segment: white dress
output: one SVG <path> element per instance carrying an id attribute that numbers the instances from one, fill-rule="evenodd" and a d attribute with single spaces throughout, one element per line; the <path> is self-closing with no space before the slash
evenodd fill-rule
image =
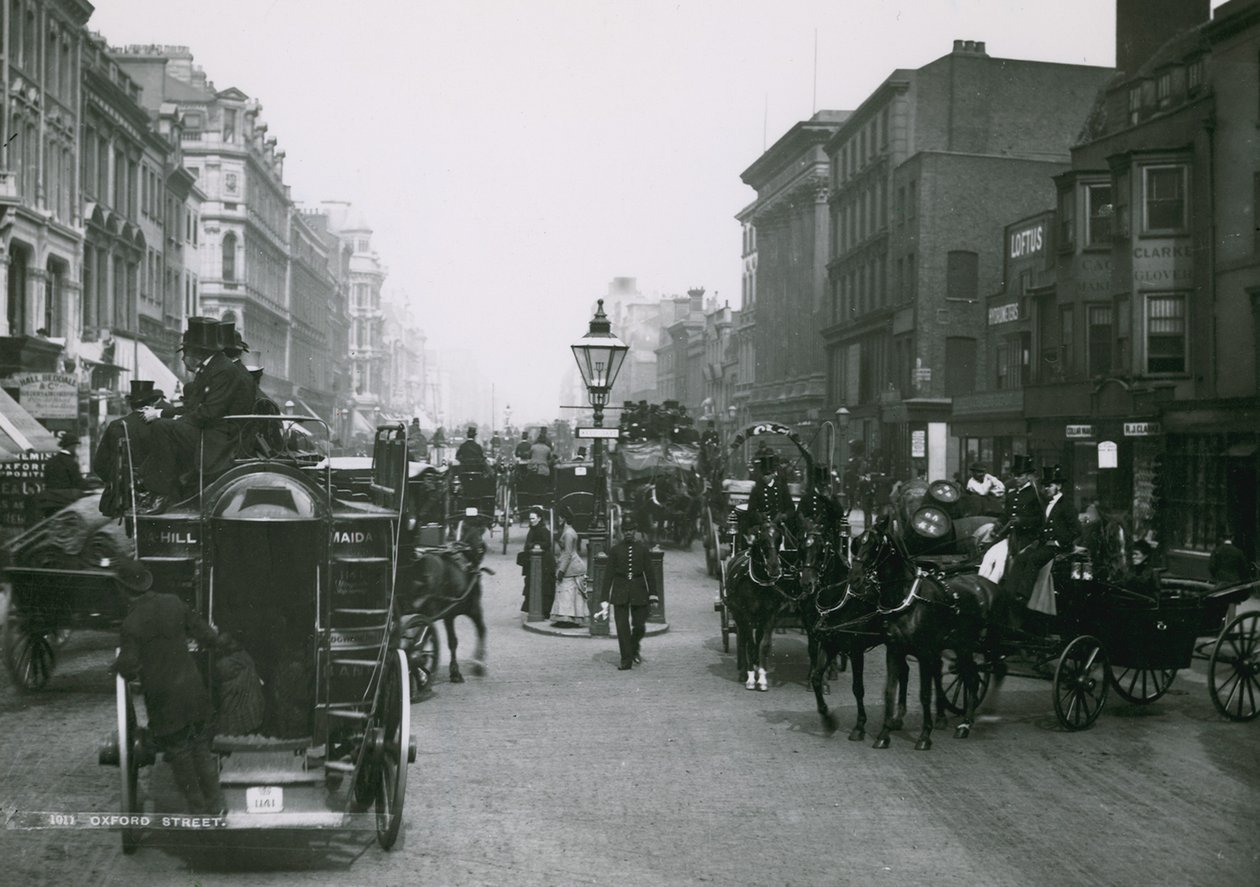
<path id="1" fill-rule="evenodd" d="M 586 564 L 578 553 L 578 535 L 572 526 L 565 525 L 556 547 L 557 586 L 550 618 L 552 622 L 568 622 L 586 626 L 588 618 L 588 608 L 582 592 L 586 579 Z"/>

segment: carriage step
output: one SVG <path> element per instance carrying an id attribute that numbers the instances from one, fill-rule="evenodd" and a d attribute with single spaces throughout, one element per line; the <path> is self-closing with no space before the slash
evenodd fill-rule
<path id="1" fill-rule="evenodd" d="M 334 665 L 344 665 L 356 667 L 370 667 L 374 668 L 379 664 L 379 660 L 373 659 L 347 658 L 335 658 L 331 660 Z"/>
<path id="2" fill-rule="evenodd" d="M 390 557 L 378 556 L 333 555 L 332 559 L 333 563 L 362 565 L 367 564 L 388 564 L 391 562 Z"/>
<path id="3" fill-rule="evenodd" d="M 168 555 L 143 555 L 138 559 L 144 563 L 161 563 L 165 564 L 184 563 L 192 563 L 196 559 L 190 556 Z"/>
<path id="4" fill-rule="evenodd" d="M 331 612 L 335 615 L 352 615 L 356 616 L 377 615 L 386 615 L 390 613 L 390 610 L 386 608 L 336 608 Z"/>
<path id="5" fill-rule="evenodd" d="M 323 764 L 326 769 L 344 773 L 353 773 L 355 770 L 355 765 L 353 762 L 341 761 L 327 761 Z"/>
<path id="6" fill-rule="evenodd" d="M 369 712 L 356 709 L 351 709 L 329 708 L 326 713 L 330 717 L 337 717 L 358 720 L 367 720 L 370 716 Z"/>
<path id="7" fill-rule="evenodd" d="M 241 785 L 313 784 L 323 781 L 324 776 L 322 772 L 306 770 L 261 768 L 234 770 L 224 769 L 220 774 L 220 785 Z"/>
<path id="8" fill-rule="evenodd" d="M 283 739 L 256 734 L 240 735 L 221 734 L 214 737 L 211 749 L 217 752 L 256 751 L 278 752 L 283 751 L 298 751 L 308 748 L 312 741 L 311 737 L 307 737 Z"/>

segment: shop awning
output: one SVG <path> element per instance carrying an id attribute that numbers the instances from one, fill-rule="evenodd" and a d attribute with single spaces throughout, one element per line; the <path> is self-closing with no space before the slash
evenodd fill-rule
<path id="1" fill-rule="evenodd" d="M 112 363 L 122 368 L 119 376 L 120 390 L 127 393 L 131 379 L 153 379 L 156 388 L 161 389 L 168 399 L 174 399 L 181 384 L 175 373 L 160 360 L 144 342 L 116 335 Z M 99 342 L 82 342 L 79 346 L 79 355 L 94 363 L 103 364 L 103 344 Z"/>
<path id="2" fill-rule="evenodd" d="M 0 446 L 6 458 L 31 452 L 55 452 L 58 448 L 56 438 L 12 397 L 0 388 Z"/>

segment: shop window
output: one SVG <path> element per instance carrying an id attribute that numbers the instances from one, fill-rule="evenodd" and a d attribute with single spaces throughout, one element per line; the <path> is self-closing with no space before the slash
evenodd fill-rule
<path id="1" fill-rule="evenodd" d="M 1113 313 L 1110 305 L 1092 305 L 1087 307 L 1087 320 L 1088 372 L 1092 375 L 1105 375 L 1113 370 L 1112 359 L 1112 351 L 1114 334 Z"/>
<path id="2" fill-rule="evenodd" d="M 1112 187 L 1108 184 L 1091 185 L 1086 188 L 1087 209 L 1087 229 L 1085 233 L 1086 246 L 1108 246 L 1112 236 L 1114 209 L 1112 202 Z"/>
<path id="3" fill-rule="evenodd" d="M 1147 372 L 1152 374 L 1171 373 L 1182 373 L 1186 371 L 1186 338 L 1185 296 L 1177 294 L 1148 296 L 1146 304 L 1147 312 L 1146 320 Z"/>
<path id="4" fill-rule="evenodd" d="M 1143 190 L 1144 212 L 1144 233 L 1150 233 L 1183 230 L 1186 226 L 1186 191 L 1185 187 L 1186 169 L 1183 165 L 1148 167 L 1144 169 Z"/>

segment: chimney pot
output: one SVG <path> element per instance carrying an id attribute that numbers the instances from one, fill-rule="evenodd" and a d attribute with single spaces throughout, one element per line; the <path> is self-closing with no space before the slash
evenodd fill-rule
<path id="1" fill-rule="evenodd" d="M 976 52 L 980 54 L 985 54 L 986 50 L 986 45 L 984 41 L 977 41 L 975 45 Z"/>
<path id="2" fill-rule="evenodd" d="M 964 41 L 960 39 L 955 39 L 953 42 L 953 51 L 958 52 L 962 51 L 964 46 Z"/>

